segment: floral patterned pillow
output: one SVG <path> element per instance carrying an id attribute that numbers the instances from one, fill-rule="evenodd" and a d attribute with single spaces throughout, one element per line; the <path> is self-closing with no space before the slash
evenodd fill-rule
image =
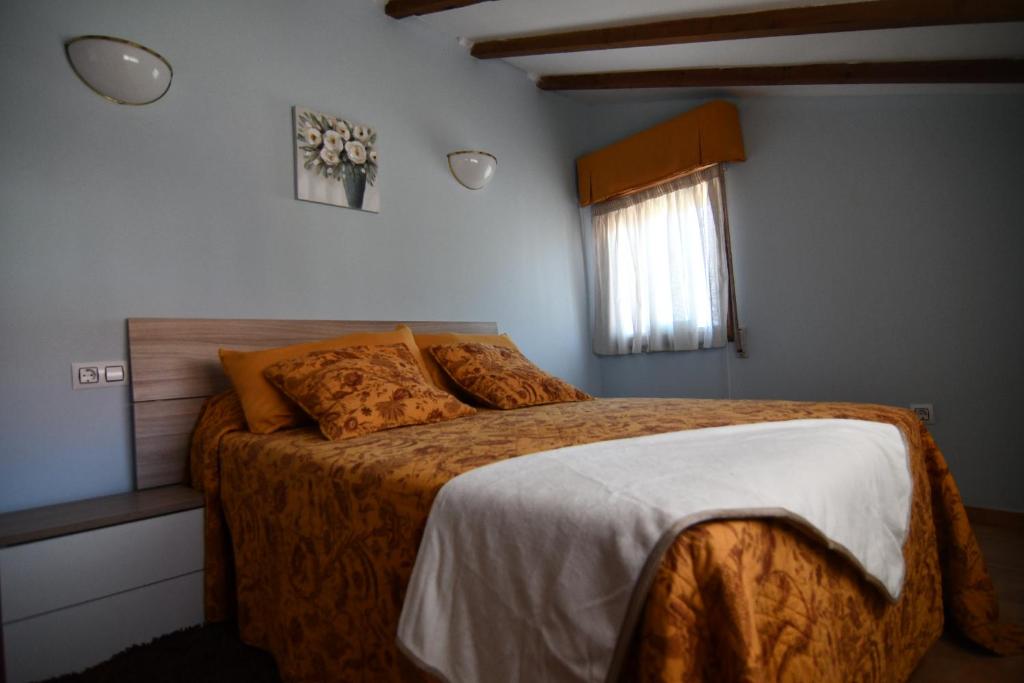
<path id="1" fill-rule="evenodd" d="M 487 405 L 502 409 L 512 409 L 543 404 L 591 400 L 590 395 L 559 379 L 546 373 L 526 359 L 519 350 L 474 342 L 461 342 L 429 347 L 429 352 L 454 382 L 469 394 Z"/>
<path id="2" fill-rule="evenodd" d="M 265 369 L 264 374 L 267 379 L 318 421 L 322 433 L 331 440 L 346 439 L 401 426 L 443 421 L 475 413 L 474 409 L 428 383 L 409 349 L 403 344 L 376 346 L 356 346 L 339 349 L 315 351 L 276 363 Z"/>

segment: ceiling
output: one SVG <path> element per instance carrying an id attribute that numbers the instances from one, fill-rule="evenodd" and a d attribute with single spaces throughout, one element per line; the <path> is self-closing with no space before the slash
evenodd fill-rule
<path id="1" fill-rule="evenodd" d="M 510 57 L 503 59 L 532 79 L 550 75 L 664 69 L 767 66 L 851 62 L 891 62 L 1007 58 L 1024 58 L 1024 22 L 938 26 L 771 37 Z M 517 36 L 624 25 L 672 19 L 730 14 L 812 5 L 844 4 L 851 0 L 817 0 L 813 2 L 767 2 L 763 0 L 496 0 L 401 20 L 420 21 L 464 44 L 467 59 L 474 59 L 468 51 L 474 42 Z M 604 90 L 572 90 L 565 93 L 577 99 L 602 101 L 659 99 L 684 93 L 689 95 L 810 94 L 872 94 L 879 93 L 1024 91 L 1022 84 L 976 84 L 824 85 L 733 86 L 712 88 Z"/>

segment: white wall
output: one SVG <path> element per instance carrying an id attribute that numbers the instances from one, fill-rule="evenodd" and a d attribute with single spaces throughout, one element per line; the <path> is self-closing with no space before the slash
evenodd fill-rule
<path id="1" fill-rule="evenodd" d="M 604 392 L 611 395 L 727 396 L 737 397 L 876 402 L 899 405 L 931 401 L 939 418 L 932 429 L 969 504 L 1024 511 L 1024 458 L 1017 405 L 1024 378 L 1024 357 L 1017 350 L 1024 328 L 1019 309 L 1024 297 L 1024 170 L 1024 95 L 965 96 L 765 97 L 738 101 L 749 160 L 728 167 L 727 184 L 741 321 L 749 330 L 749 358 L 741 361 L 721 350 L 600 359 Z M 600 108 L 592 148 L 692 107 L 692 101 Z"/>
<path id="2" fill-rule="evenodd" d="M 70 362 L 125 358 L 125 318 L 137 316 L 493 320 L 544 368 L 592 390 L 598 389 L 595 359 L 589 354 L 571 143 L 565 136 L 573 108 L 560 97 L 540 92 L 519 72 L 502 64 L 469 59 L 463 49 L 416 20 L 392 21 L 370 0 L 165 2 L 9 0 L 0 5 L 0 237 L 0 317 L 3 321 L 0 404 L 0 512 L 132 488 L 128 389 L 70 390 Z M 377 215 L 293 200 L 291 106 L 303 105 L 373 124 L 380 130 L 382 211 Z M 88 32 L 124 36 L 161 51 L 174 66 L 174 80 L 167 97 L 148 107 L 115 106 L 92 93 L 74 76 L 64 57 L 62 41 Z M 467 147 L 488 149 L 499 157 L 498 177 L 480 193 L 464 190 L 448 175 L 445 152 Z"/>

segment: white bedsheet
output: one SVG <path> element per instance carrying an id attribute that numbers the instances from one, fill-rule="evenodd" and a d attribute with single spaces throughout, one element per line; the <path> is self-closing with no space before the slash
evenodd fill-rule
<path id="1" fill-rule="evenodd" d="M 908 527 L 912 489 L 905 443 L 896 426 L 855 420 L 800 420 L 685 431 L 577 446 L 518 457 L 470 471 L 446 483 L 433 504 L 404 605 L 398 631 L 398 645 L 421 666 L 451 683 L 574 681 L 606 681 L 616 677 L 632 630 L 664 551 L 682 529 L 708 519 L 736 517 L 785 517 L 809 527 L 857 564 L 892 600 L 900 595 L 904 573 L 903 546 Z"/>

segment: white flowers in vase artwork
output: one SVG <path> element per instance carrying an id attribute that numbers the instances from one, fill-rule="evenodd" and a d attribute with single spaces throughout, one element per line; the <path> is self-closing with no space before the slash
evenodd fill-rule
<path id="1" fill-rule="evenodd" d="M 379 206 L 377 132 L 370 127 L 335 116 L 295 106 L 295 127 L 296 195 L 298 199 L 378 212 Z"/>

